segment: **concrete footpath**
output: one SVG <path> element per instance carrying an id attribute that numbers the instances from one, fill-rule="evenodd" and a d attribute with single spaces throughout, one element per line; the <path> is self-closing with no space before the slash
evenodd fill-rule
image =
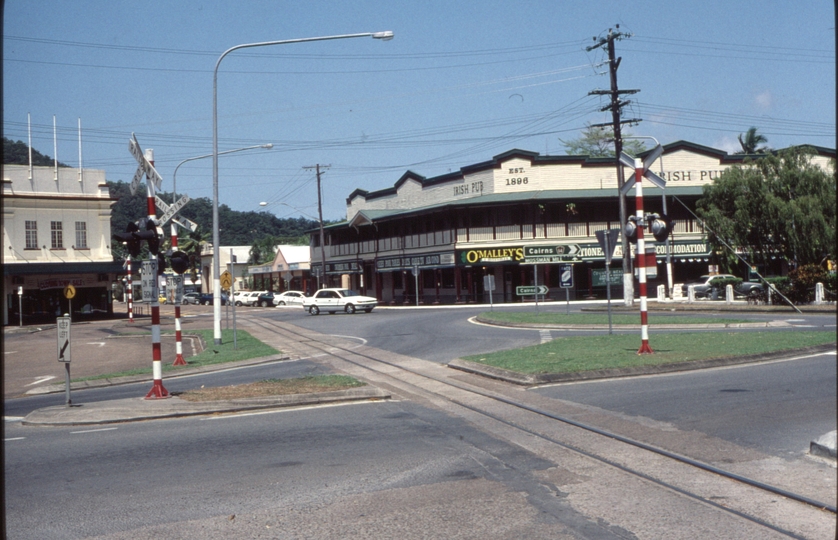
<path id="1" fill-rule="evenodd" d="M 305 406 L 352 401 L 388 399 L 391 395 L 375 387 L 367 386 L 339 391 L 223 401 L 190 402 L 175 396 L 164 399 L 147 399 L 140 397 L 67 406 L 51 406 L 33 411 L 22 420 L 22 424 L 45 426 L 94 425 L 204 415 L 222 414 L 284 407 Z M 108 320 L 74 325 L 73 377 L 91 376 L 124 371 L 147 366 L 150 360 L 149 318 L 140 318 L 131 323 L 125 320 Z M 54 327 L 21 328 L 9 327 L 5 329 L 4 395 L 6 399 L 23 395 L 64 392 L 63 367 L 56 362 L 56 332 Z M 448 364 L 451 368 L 519 385 L 531 386 L 540 384 L 661 373 L 767 361 L 788 355 L 788 352 L 647 367 L 593 371 L 584 373 L 527 375 L 457 359 Z M 175 373 L 165 372 L 164 379 L 250 365 L 288 360 L 288 356 L 280 354 L 268 357 L 195 368 L 185 368 Z M 151 381 L 150 374 L 72 383 L 71 390 Z M 183 333 L 189 337 L 189 327 L 205 329 L 212 307 L 188 306 L 191 317 L 182 319 Z M 831 432 L 811 442 L 811 453 L 832 459 L 836 458 L 836 432 Z M 188 358 L 206 346 L 195 336 L 184 338 L 184 355 Z M 174 356 L 174 337 L 163 335 L 163 361 L 170 363 Z M 835 350 L 835 344 L 804 348 L 801 355 Z M 163 310 L 160 323 L 164 331 L 174 324 L 173 309 L 171 314 Z M 41 378 L 52 384 L 36 384 Z"/>

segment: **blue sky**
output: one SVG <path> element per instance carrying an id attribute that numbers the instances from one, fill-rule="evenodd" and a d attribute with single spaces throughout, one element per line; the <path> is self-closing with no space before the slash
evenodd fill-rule
<path id="1" fill-rule="evenodd" d="M 611 28 L 633 36 L 617 42 L 619 88 L 637 90 L 623 116 L 644 120 L 630 132 L 654 137 L 664 144 L 681 139 L 733 152 L 738 149 L 737 135 L 755 125 L 774 149 L 805 143 L 835 148 L 835 20 L 833 2 L 742 1 L 662 2 L 638 1 L 380 1 L 231 1 L 149 0 L 142 2 L 5 0 L 3 36 L 3 135 L 27 141 L 27 113 L 31 114 L 33 147 L 53 157 L 53 115 L 58 128 L 58 160 L 78 167 L 78 123 L 81 118 L 83 167 L 105 169 L 108 180 L 130 182 L 137 165 L 127 146 L 133 131 L 143 148 L 153 148 L 164 191 L 172 191 L 171 174 L 182 160 L 212 152 L 212 71 L 222 51 L 246 43 L 391 30 L 396 38 L 386 42 L 365 38 L 273 46 L 234 52 L 222 60 L 218 81 L 219 151 L 269 143 L 275 147 L 220 157 L 220 202 L 238 210 L 269 210 L 282 217 L 318 214 L 314 172 L 307 166 L 330 165 L 323 176 L 324 218 L 344 218 L 346 198 L 356 188 L 372 191 L 392 186 L 408 169 L 430 178 L 517 148 L 548 154 L 564 154 L 563 140 L 575 139 L 587 123 L 610 122 L 610 113 L 600 111 L 607 99 L 588 92 L 610 87 L 602 50 L 585 51 Z M 185 163 L 177 172 L 177 191 L 193 197 L 212 197 L 211 158 Z"/>

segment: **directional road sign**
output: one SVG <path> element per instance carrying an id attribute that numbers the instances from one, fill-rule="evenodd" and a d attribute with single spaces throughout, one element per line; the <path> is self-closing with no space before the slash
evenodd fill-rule
<path id="1" fill-rule="evenodd" d="M 546 295 L 549 291 L 549 287 L 542 285 L 537 286 L 516 286 L 516 296 L 529 296 L 538 294 L 541 295 Z"/>
<path id="2" fill-rule="evenodd" d="M 567 260 L 577 257 L 581 247 L 577 244 L 562 244 L 558 245 L 554 244 L 552 245 L 524 246 L 524 259 L 521 264 L 535 264 L 563 262 Z"/>
<path id="3" fill-rule="evenodd" d="M 573 280 L 573 266 L 569 264 L 567 265 L 560 265 L 560 287 L 568 289 L 573 288 L 574 285 Z"/>

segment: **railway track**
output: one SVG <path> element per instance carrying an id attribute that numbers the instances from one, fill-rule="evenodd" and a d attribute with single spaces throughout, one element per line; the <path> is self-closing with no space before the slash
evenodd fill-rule
<path id="1" fill-rule="evenodd" d="M 625 520 L 626 497 L 653 500 L 675 498 L 669 504 L 672 508 L 688 507 L 690 513 L 707 514 L 706 519 L 718 519 L 719 514 L 743 526 L 743 538 L 760 530 L 759 537 L 796 538 L 822 538 L 835 536 L 836 508 L 834 504 L 747 477 L 695 459 L 578 420 L 579 412 L 573 405 L 542 397 L 522 389 L 452 371 L 444 366 L 367 347 L 346 337 L 323 335 L 262 317 L 248 317 L 249 330 L 269 343 L 273 334 L 280 337 L 283 348 L 293 356 L 327 362 L 337 369 L 385 388 L 398 395 L 432 404 L 557 464 L 559 470 L 576 474 L 584 470 L 598 487 L 590 491 L 569 489 L 590 511 L 603 512 L 611 523 Z M 613 503 L 606 502 L 614 493 L 624 493 Z M 592 473 L 591 463 L 602 465 Z M 288 344 L 293 342 L 295 350 L 288 351 Z M 603 497 L 599 503 L 591 497 Z"/>

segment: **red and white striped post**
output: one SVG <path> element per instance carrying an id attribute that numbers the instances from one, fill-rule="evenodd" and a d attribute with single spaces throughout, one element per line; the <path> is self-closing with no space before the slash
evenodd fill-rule
<path id="1" fill-rule="evenodd" d="M 635 157 L 635 178 L 637 242 L 637 265 L 639 277 L 640 311 L 641 309 L 641 338 L 642 342 L 637 354 L 651 354 L 654 352 L 649 345 L 648 330 L 647 299 L 646 266 L 646 260 L 644 234 L 645 222 L 643 203 L 642 183 L 644 170 L 643 160 Z"/>
<path id="2" fill-rule="evenodd" d="M 177 295 L 175 295 L 170 297 L 174 298 L 175 308 L 175 321 L 176 343 L 176 358 L 172 365 L 175 366 L 187 365 L 182 353 L 182 338 L 181 321 L 180 317 L 181 313 L 181 306 L 179 302 L 177 302 Z M 178 245 L 177 225 L 172 221 L 171 228 L 171 248 L 173 252 L 177 251 Z"/>
<path id="3" fill-rule="evenodd" d="M 152 326 L 151 324 L 152 340 L 152 347 L 153 385 L 151 389 L 145 397 L 145 399 L 159 399 L 169 397 L 169 393 L 164 387 L 162 383 L 160 312 L 158 294 L 154 294 L 151 303 Z M 152 178 L 147 178 L 147 205 L 148 219 L 156 223 L 156 216 L 155 197 L 153 182 Z M 153 150 L 149 149 L 146 152 L 146 159 L 153 165 Z M 150 259 L 157 260 L 157 255 L 149 253 Z M 156 272 L 153 278 L 157 284 L 158 276 Z"/>
<path id="4" fill-rule="evenodd" d="M 133 312 L 133 294 L 132 271 L 132 263 L 131 256 L 130 253 L 127 257 L 127 295 L 128 317 L 129 323 L 134 323 Z"/>

